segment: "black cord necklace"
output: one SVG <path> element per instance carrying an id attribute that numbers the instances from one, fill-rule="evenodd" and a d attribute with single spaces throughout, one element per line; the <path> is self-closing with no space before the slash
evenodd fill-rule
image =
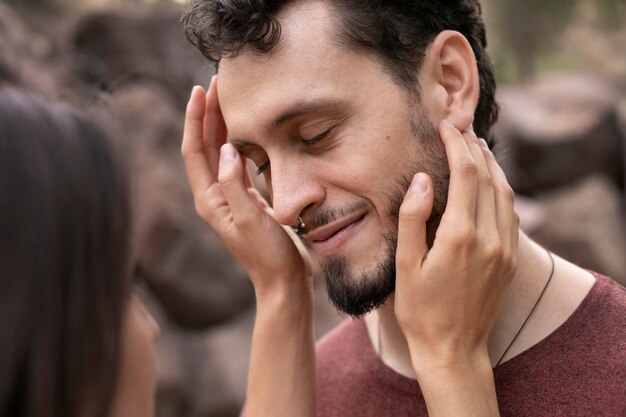
<path id="1" fill-rule="evenodd" d="M 551 271 L 548 279 L 540 294 L 531 310 L 512 340 L 507 347 L 504 352 L 501 356 L 496 364 L 496 368 L 499 365 L 508 352 L 511 347 L 514 343 L 532 315 L 538 305 L 551 281 L 554 273 L 555 267 L 555 262 L 551 252 L 546 249 L 546 251 L 550 259 L 551 263 Z"/>

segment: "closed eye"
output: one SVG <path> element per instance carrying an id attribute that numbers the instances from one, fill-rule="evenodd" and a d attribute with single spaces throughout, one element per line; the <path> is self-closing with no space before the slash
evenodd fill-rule
<path id="1" fill-rule="evenodd" d="M 331 127 L 331 128 L 318 135 L 306 140 L 303 139 L 302 142 L 305 146 L 312 146 L 326 138 L 332 131 L 335 127 Z"/>
<path id="2" fill-rule="evenodd" d="M 303 139 L 302 144 L 307 147 L 312 146 L 325 139 L 334 130 L 335 126 L 333 126 L 325 131 L 309 139 Z M 258 167 L 256 171 L 256 175 L 258 176 L 264 173 L 268 169 L 270 165 L 270 161 L 268 160 Z"/>

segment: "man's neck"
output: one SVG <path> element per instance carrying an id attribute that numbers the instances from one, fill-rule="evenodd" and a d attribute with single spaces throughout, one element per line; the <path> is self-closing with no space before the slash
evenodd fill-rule
<path id="1" fill-rule="evenodd" d="M 496 364 L 513 339 L 532 309 L 545 286 L 552 270 L 552 264 L 547 251 L 520 232 L 520 238 L 518 248 L 518 269 L 509 289 L 503 308 L 494 326 L 489 342 L 488 348 L 492 366 Z M 586 295 L 594 282 L 593 276 L 588 272 L 554 255 L 555 267 L 552 279 L 539 304 L 504 358 L 503 362 L 526 350 L 540 341 L 562 324 L 574 311 Z M 393 295 L 381 308 L 366 317 L 365 321 L 372 344 L 385 364 L 400 374 L 414 378 L 408 346 L 394 315 Z"/>

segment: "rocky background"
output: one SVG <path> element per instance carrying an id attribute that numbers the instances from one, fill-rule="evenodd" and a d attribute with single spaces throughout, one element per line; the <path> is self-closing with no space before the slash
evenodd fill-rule
<path id="1" fill-rule="evenodd" d="M 254 317 L 254 294 L 245 274 L 222 247 L 220 241 L 195 214 L 179 151 L 184 107 L 192 85 L 207 85 L 214 70 L 185 39 L 179 21 L 182 5 L 163 1 L 0 0 L 0 84 L 14 84 L 89 106 L 105 107 L 120 124 L 118 138 L 132 167 L 136 228 L 136 271 L 145 284 L 143 295 L 163 329 L 158 345 L 159 362 L 157 417 L 235 417 L 243 401 L 250 340 Z M 626 284 L 626 48 L 625 5 L 612 1 L 551 1 L 485 0 L 485 11 L 500 81 L 499 98 L 503 113 L 495 131 L 499 140 L 498 156 L 519 196 L 517 206 L 524 231 L 556 253 Z M 320 279 L 317 294 L 317 333 L 322 335 L 342 319 L 327 302 Z"/>

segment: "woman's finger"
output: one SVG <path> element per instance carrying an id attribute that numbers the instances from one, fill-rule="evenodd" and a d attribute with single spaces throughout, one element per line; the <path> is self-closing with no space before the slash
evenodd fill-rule
<path id="1" fill-rule="evenodd" d="M 463 135 L 477 167 L 477 178 L 478 182 L 477 193 L 476 220 L 476 227 L 479 235 L 486 236 L 497 236 L 498 230 L 495 198 L 494 191 L 494 181 L 488 168 L 483 151 L 475 134 L 471 129 L 463 133 Z"/>
<path id="2" fill-rule="evenodd" d="M 478 183 L 478 168 L 463 136 L 453 125 L 444 120 L 440 123 L 439 127 L 441 138 L 444 144 L 450 169 L 450 176 L 447 205 L 442 220 L 441 227 L 450 227 L 452 232 L 458 229 L 459 225 L 475 227 L 475 221 Z"/>
<path id="3" fill-rule="evenodd" d="M 203 127 L 205 111 L 204 91 L 202 87 L 197 86 L 192 89 L 191 96 L 187 106 L 185 118 L 183 138 L 181 148 L 181 152 L 184 159 L 187 175 L 195 198 L 197 198 L 215 182 L 215 178 L 212 174 L 205 153 L 203 137 Z"/>
<path id="4" fill-rule="evenodd" d="M 424 173 L 417 173 L 414 176 L 399 211 L 397 248 L 396 257 L 397 266 L 398 270 L 405 272 L 412 271 L 415 266 L 420 266 L 424 259 L 428 250 L 427 241 L 427 232 L 426 223 L 432 211 L 433 201 L 432 183 L 430 177 Z"/>
<path id="5" fill-rule="evenodd" d="M 233 220 L 238 229 L 247 229 L 259 221 L 260 216 L 263 212 L 249 191 L 246 185 L 246 171 L 242 157 L 234 146 L 229 143 L 225 143 L 221 148 L 221 155 L 218 175 L 220 187 L 229 205 Z"/>
<path id="6" fill-rule="evenodd" d="M 486 163 L 493 181 L 496 210 L 496 219 L 498 231 L 502 244 L 505 245 L 505 251 L 512 254 L 516 253 L 517 249 L 519 230 L 519 218 L 514 209 L 514 193 L 506 178 L 505 174 L 492 153 L 488 148 L 487 144 L 483 140 L 482 149 Z"/>
<path id="7" fill-rule="evenodd" d="M 206 113 L 204 119 L 204 140 L 207 158 L 211 172 L 214 178 L 217 178 L 219 169 L 220 153 L 220 149 L 227 139 L 227 131 L 225 123 L 218 100 L 217 87 L 218 80 L 217 75 L 214 75 L 209 88 L 206 94 Z"/>

